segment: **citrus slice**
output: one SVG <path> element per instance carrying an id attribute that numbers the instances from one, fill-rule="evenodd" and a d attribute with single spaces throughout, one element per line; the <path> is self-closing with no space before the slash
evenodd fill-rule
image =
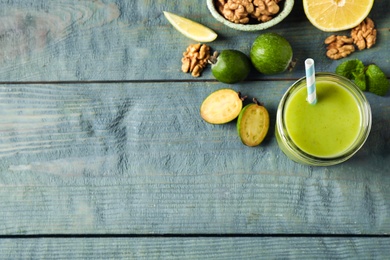
<path id="1" fill-rule="evenodd" d="M 304 11 L 308 19 L 314 26 L 323 31 L 334 32 L 353 28 L 360 24 L 368 15 L 372 8 L 374 0 L 358 0 L 360 1 L 352 0 L 303 0 Z"/>
<path id="2" fill-rule="evenodd" d="M 164 14 L 167 19 L 175 29 L 176 29 L 185 36 L 189 38 L 198 42 L 209 42 L 213 41 L 217 38 L 217 34 L 212 30 L 205 26 L 199 23 L 193 21 L 189 19 L 176 15 L 169 12 L 163 11 Z"/>

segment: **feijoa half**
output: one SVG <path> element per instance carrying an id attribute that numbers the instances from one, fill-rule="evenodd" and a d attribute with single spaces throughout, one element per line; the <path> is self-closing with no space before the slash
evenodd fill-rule
<path id="1" fill-rule="evenodd" d="M 207 122 L 213 124 L 223 124 L 231 121 L 235 119 L 239 114 L 243 106 L 242 102 L 243 100 L 239 92 L 232 89 L 224 88 L 216 91 L 210 94 L 202 103 L 200 109 L 200 113 L 202 118 Z"/>
<path id="2" fill-rule="evenodd" d="M 256 99 L 254 99 L 254 103 L 246 105 L 241 111 L 238 117 L 237 126 L 238 134 L 243 144 L 250 146 L 256 146 L 260 144 L 265 138 L 269 128 L 269 114 L 266 108 L 258 103 Z"/>
<path id="3" fill-rule="evenodd" d="M 251 62 L 248 56 L 242 52 L 237 50 L 233 50 L 224 50 L 220 53 L 214 52 L 213 56 L 209 59 L 209 63 L 211 63 L 211 69 L 212 73 L 217 80 L 224 83 L 231 84 L 236 83 L 242 81 L 247 77 L 250 72 L 251 68 Z"/>

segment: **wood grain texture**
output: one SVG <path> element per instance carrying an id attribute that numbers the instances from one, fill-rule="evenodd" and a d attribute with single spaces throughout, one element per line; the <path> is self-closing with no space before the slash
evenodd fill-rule
<path id="1" fill-rule="evenodd" d="M 277 105 L 281 95 L 292 82 L 277 81 L 239 83 L 235 89 L 249 96 L 260 99 L 270 111 L 271 127 L 263 146 L 252 148 L 244 146 L 237 136 L 235 123 L 217 126 L 205 123 L 199 116 L 199 108 L 202 101 L 209 93 L 226 85 L 219 83 L 146 83 L 45 85 L 41 84 L 21 85 L 7 85 L 0 87 L 0 101 L 3 111 L 0 124 L 0 197 L 3 209 L 0 213 L 0 232 L 4 234 L 111 233 L 158 234 L 181 233 L 255 233 L 388 234 L 390 230 L 390 178 L 388 171 L 390 165 L 388 99 L 368 94 L 374 113 L 372 133 L 364 147 L 354 158 L 338 166 L 318 168 L 299 165 L 289 160 L 279 149 L 273 134 Z"/>
<path id="2" fill-rule="evenodd" d="M 362 149 L 349 161 L 333 167 L 309 167 L 293 163 L 279 149 L 274 137 L 276 110 L 279 100 L 290 84 L 304 75 L 303 59 L 310 57 L 316 60 L 316 70 L 332 72 L 340 62 L 326 59 L 323 41 L 330 33 L 320 32 L 309 23 L 304 14 L 301 1 L 296 1 L 293 11 L 285 21 L 266 31 L 279 33 L 290 41 L 298 62 L 294 71 L 272 76 L 264 76 L 252 71 L 247 81 L 230 86 L 214 81 L 209 69 L 196 79 L 180 71 L 182 53 L 192 41 L 179 34 L 164 17 L 162 11 L 169 11 L 202 23 L 218 32 L 218 39 L 210 44 L 213 50 L 236 49 L 249 53 L 252 42 L 261 32 L 238 32 L 223 26 L 211 17 L 203 0 L 184 1 L 150 0 L 140 1 L 112 0 L 0 1 L 0 258 L 11 259 L 51 258 L 60 259 L 100 259 L 121 258 L 154 259 L 240 259 L 247 258 L 318 259 L 322 258 L 385 259 L 389 254 L 390 214 L 390 118 L 389 95 L 381 97 L 366 93 L 372 107 L 373 123 L 371 134 Z M 270 112 L 271 128 L 261 147 L 249 148 L 240 143 L 234 122 L 218 126 L 207 124 L 199 116 L 199 105 L 208 94 L 222 87 L 231 87 L 249 96 L 258 98 Z M 378 40 L 374 48 L 354 53 L 350 58 L 359 58 L 365 63 L 376 63 L 390 77 L 389 40 L 389 1 L 376 0 L 370 16 L 378 27 Z M 268 235 L 261 237 L 245 237 L 246 233 Z"/>
<path id="3" fill-rule="evenodd" d="M 75 238 L 71 239 L 59 238 L 23 239 L 18 240 L 12 239 L 6 239 L 0 240 L 0 258 L 5 259 L 126 259 L 234 259 L 387 259 L 390 253 L 389 244 L 390 238 L 203 238 L 198 238 Z"/>
<path id="4" fill-rule="evenodd" d="M 78 1 L 74 0 L 50 1 L 0 1 L 0 82 L 17 81 L 124 80 L 159 80 L 177 79 L 192 80 L 191 76 L 180 71 L 182 53 L 188 45 L 195 42 L 184 37 L 173 28 L 164 17 L 162 11 L 170 11 L 202 23 L 215 30 L 219 35 L 218 39 L 210 44 L 213 50 L 222 50 L 228 48 L 238 49 L 248 54 L 253 41 L 261 32 L 241 32 L 232 30 L 213 19 L 203 0 L 196 0 L 185 3 L 181 1 L 123 1 Z M 261 75 L 253 70 L 249 78 L 298 78 L 304 76 L 304 60 L 308 57 L 315 58 L 317 70 L 333 72 L 340 61 L 332 61 L 325 56 L 326 48 L 322 41 L 331 33 L 321 32 L 309 23 L 304 14 L 301 1 L 296 1 L 292 13 L 281 23 L 265 32 L 273 31 L 280 34 L 290 41 L 294 51 L 294 57 L 298 62 L 296 67 L 292 72 L 271 76 Z M 386 75 L 390 75 L 390 60 L 382 56 L 390 52 L 389 41 L 390 20 L 384 10 L 390 10 L 389 1 L 376 1 L 373 9 L 370 15 L 376 23 L 378 30 L 378 41 L 374 48 L 354 53 L 348 58 L 359 58 L 365 63 L 376 63 L 385 71 Z M 208 68 L 203 74 L 202 79 L 213 79 Z M 348 30 L 339 34 L 348 35 Z"/>

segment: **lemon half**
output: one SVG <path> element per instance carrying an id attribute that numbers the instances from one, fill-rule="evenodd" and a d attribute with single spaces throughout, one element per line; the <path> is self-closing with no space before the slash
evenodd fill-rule
<path id="1" fill-rule="evenodd" d="M 217 34 L 212 30 L 209 28 L 201 24 L 184 17 L 180 16 L 177 15 L 169 12 L 163 11 L 164 14 L 167 19 L 175 29 L 176 29 L 185 36 L 189 38 L 198 42 L 209 42 L 213 41 L 217 38 Z"/>
<path id="2" fill-rule="evenodd" d="M 334 32 L 353 28 L 360 24 L 369 14 L 373 6 L 374 0 L 303 0 L 304 11 L 308 19 L 314 26 L 323 31 Z"/>

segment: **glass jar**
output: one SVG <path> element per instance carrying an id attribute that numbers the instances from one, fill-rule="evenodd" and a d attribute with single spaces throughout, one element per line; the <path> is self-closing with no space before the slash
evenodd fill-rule
<path id="1" fill-rule="evenodd" d="M 298 94 L 306 91 L 306 77 L 301 78 L 290 87 L 283 96 L 278 106 L 277 113 L 275 133 L 278 144 L 280 148 L 289 158 L 298 163 L 315 166 L 328 166 L 341 163 L 352 157 L 363 145 L 367 139 L 371 130 L 372 118 L 370 105 L 363 92 L 351 81 L 344 77 L 330 73 L 315 73 L 316 85 L 325 90 L 327 86 L 332 85 L 334 89 L 344 93 L 356 111 L 355 116 L 360 119 L 352 122 L 356 129 L 353 135 L 343 135 L 349 124 L 344 122 L 343 116 L 349 118 L 348 111 L 333 109 L 334 104 L 328 101 L 334 91 L 330 91 L 321 93 L 317 86 L 317 104 L 311 105 L 305 100 L 299 99 L 300 104 L 293 100 L 298 98 Z M 322 142 L 324 149 L 337 149 L 337 145 L 328 145 L 328 148 L 325 142 L 326 138 L 331 138 L 329 143 L 336 144 L 333 141 L 337 139 L 341 142 L 345 139 L 352 138 L 349 144 L 338 152 L 333 154 L 322 154 L 321 148 L 316 151 L 316 145 Z M 303 122 L 309 122 L 303 118 L 306 112 L 310 110 L 316 114 L 316 110 L 306 107 L 309 106 L 320 106 L 313 109 L 321 110 L 326 114 L 322 117 L 320 112 L 319 117 L 309 124 Z M 337 130 L 333 132 L 324 132 L 323 129 L 327 126 L 331 126 Z M 342 103 L 338 100 L 341 95 L 334 94 L 335 103 Z M 304 106 L 303 112 L 296 112 L 295 108 Z M 291 113 L 296 114 L 293 121 L 289 119 Z M 304 129 L 300 132 L 291 126 L 294 126 Z M 338 129 L 339 125 L 347 125 L 345 129 Z M 321 129 L 315 126 L 323 124 Z M 308 140 L 310 135 L 311 132 L 312 139 Z M 332 117 L 337 118 L 337 120 L 332 120 Z M 309 126 L 302 128 L 305 124 Z M 307 106 L 302 103 L 307 102 Z"/>

